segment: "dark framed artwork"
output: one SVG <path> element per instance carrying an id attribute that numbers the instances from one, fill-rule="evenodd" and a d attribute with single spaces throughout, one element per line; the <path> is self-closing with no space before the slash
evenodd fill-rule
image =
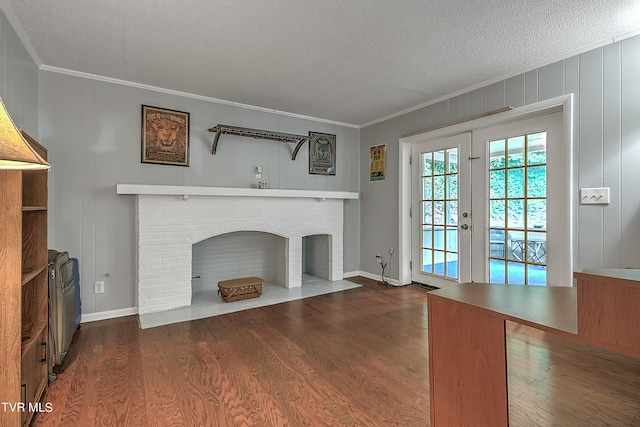
<path id="1" fill-rule="evenodd" d="M 189 113 L 142 105 L 142 162 L 168 165 L 189 166 Z"/>
<path id="2" fill-rule="evenodd" d="M 309 132 L 309 174 L 332 175 L 336 175 L 336 135 L 316 132 Z"/>

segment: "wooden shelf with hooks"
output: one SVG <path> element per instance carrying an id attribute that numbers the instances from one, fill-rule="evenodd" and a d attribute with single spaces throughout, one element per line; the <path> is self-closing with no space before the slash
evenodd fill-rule
<path id="1" fill-rule="evenodd" d="M 310 140 L 308 136 L 255 129 L 218 124 L 214 127 L 209 129 L 209 132 L 215 133 L 212 148 L 212 154 L 215 155 L 217 150 L 217 146 L 222 135 L 230 135 L 260 139 L 272 140 L 287 143 L 295 143 L 296 145 L 290 159 L 295 160 L 298 152 L 304 143 Z"/>

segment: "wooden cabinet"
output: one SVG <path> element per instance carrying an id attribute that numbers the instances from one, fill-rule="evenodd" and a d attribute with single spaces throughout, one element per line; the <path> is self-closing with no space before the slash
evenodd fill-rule
<path id="1" fill-rule="evenodd" d="M 636 358 L 640 358 L 640 295 L 640 280 L 633 276 L 636 270 L 622 270 L 612 271 L 616 276 L 582 273 L 573 273 L 577 281 L 578 303 L 578 335 L 582 340 L 604 348 Z M 602 269 L 605 275 L 608 269 Z"/>
<path id="2" fill-rule="evenodd" d="M 39 407 L 38 403 L 48 383 L 48 371 L 46 358 L 48 341 L 48 273 L 47 234 L 47 192 L 48 170 L 0 170 L 0 241 L 0 378 L 0 426 L 11 426 L 28 425 Z M 39 154 L 46 159 L 46 149 L 24 133 L 25 137 Z"/>

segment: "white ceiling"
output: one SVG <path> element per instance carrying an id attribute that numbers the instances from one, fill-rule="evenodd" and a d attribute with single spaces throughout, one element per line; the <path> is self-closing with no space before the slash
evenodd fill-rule
<path id="1" fill-rule="evenodd" d="M 0 5 L 40 67 L 50 70 L 81 73 L 253 106 L 354 125 L 367 124 L 434 101 L 451 94 L 492 82 L 636 33 L 640 27 L 640 0 L 226 0 L 91 0 L 0 0 Z"/>

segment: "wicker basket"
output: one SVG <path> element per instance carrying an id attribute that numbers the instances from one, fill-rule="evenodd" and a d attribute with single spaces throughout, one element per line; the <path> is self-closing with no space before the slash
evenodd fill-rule
<path id="1" fill-rule="evenodd" d="M 256 277 L 248 277 L 222 281 L 217 284 L 219 288 L 218 292 L 221 298 L 226 302 L 230 302 L 254 298 L 261 296 L 263 284 L 263 279 Z"/>

